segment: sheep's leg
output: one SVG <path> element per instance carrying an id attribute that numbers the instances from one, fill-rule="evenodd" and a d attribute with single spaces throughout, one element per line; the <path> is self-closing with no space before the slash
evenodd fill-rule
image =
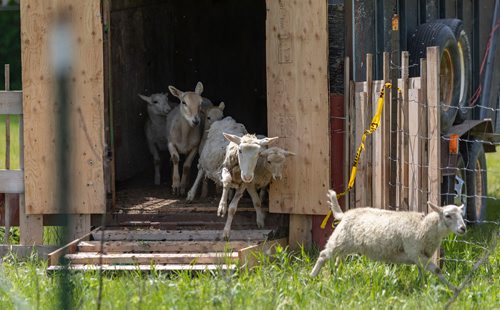
<path id="1" fill-rule="evenodd" d="M 253 184 L 247 186 L 247 190 L 252 200 L 253 205 L 256 211 L 256 219 L 257 225 L 259 228 L 263 228 L 264 226 L 265 213 L 263 211 L 261 205 L 261 200 L 258 193 Z"/>
<path id="2" fill-rule="evenodd" d="M 433 273 L 439 278 L 441 282 L 447 285 L 451 290 L 455 292 L 457 291 L 457 287 L 447 280 L 442 273 L 440 268 L 433 263 L 430 259 L 430 258 L 425 255 L 420 254 L 422 255 L 419 255 L 416 263 L 421 266 L 425 266 L 425 269 L 432 272 Z"/>
<path id="3" fill-rule="evenodd" d="M 267 187 L 265 187 L 261 189 L 259 193 L 259 195 L 261 202 L 264 202 L 267 192 Z"/>
<path id="4" fill-rule="evenodd" d="M 235 194 L 229 206 L 228 211 L 228 215 L 224 229 L 222 237 L 226 240 L 228 240 L 231 226 L 234 215 L 237 209 L 237 206 L 245 190 L 245 186 L 241 185 L 240 187 L 236 189 Z"/>
<path id="5" fill-rule="evenodd" d="M 200 197 L 202 198 L 206 198 L 208 195 L 208 181 L 206 177 L 205 179 L 203 179 L 202 185 L 202 189 Z"/>
<path id="6" fill-rule="evenodd" d="M 193 201 L 195 197 L 200 181 L 203 179 L 204 175 L 204 171 L 198 166 L 198 173 L 195 181 L 190 190 L 188 191 L 187 200 L 189 202 Z"/>
<path id="7" fill-rule="evenodd" d="M 190 175 L 190 170 L 192 162 L 194 158 L 198 151 L 197 148 L 193 148 L 190 152 L 186 158 L 184 162 L 182 175 L 180 185 L 180 194 L 183 195 L 185 194 L 186 188 L 188 184 Z"/>
<path id="8" fill-rule="evenodd" d="M 168 143 L 168 149 L 170 153 L 172 162 L 173 163 L 172 180 L 172 188 L 174 195 L 178 195 L 180 186 L 179 165 L 179 155 L 176 148 L 173 143 Z"/>
<path id="9" fill-rule="evenodd" d="M 328 242 L 324 250 L 321 251 L 314 267 L 310 274 L 311 277 L 316 277 L 322 267 L 325 263 L 327 261 L 333 256 L 334 247 L 329 245 L 331 244 Z"/>
<path id="10" fill-rule="evenodd" d="M 160 156 L 158 151 L 154 143 L 150 141 L 148 141 L 148 147 L 150 151 L 153 156 L 154 162 L 155 175 L 154 176 L 154 184 L 156 185 L 160 185 L 160 165 L 161 161 L 160 160 Z"/>
<path id="11" fill-rule="evenodd" d="M 221 175 L 221 179 L 223 187 L 221 198 L 219 203 L 217 215 L 222 218 L 226 213 L 229 190 L 230 190 L 230 185 L 232 178 L 227 168 L 223 167 L 222 170 Z"/>

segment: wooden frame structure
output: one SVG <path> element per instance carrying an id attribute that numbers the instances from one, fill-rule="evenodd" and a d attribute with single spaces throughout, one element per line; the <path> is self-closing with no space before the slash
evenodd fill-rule
<path id="1" fill-rule="evenodd" d="M 441 181 L 440 155 L 441 141 L 439 122 L 439 52 L 437 47 L 428 47 L 427 52 L 427 59 L 422 59 L 420 77 L 408 78 L 408 52 L 401 52 L 402 77 L 399 81 L 400 96 L 397 102 L 397 115 L 390 115 L 392 101 L 390 91 L 385 92 L 383 113 L 380 126 L 372 136 L 367 138 L 365 148 L 358 165 L 358 172 L 355 186 L 351 194 L 348 208 L 371 206 L 388 209 L 427 212 L 427 200 L 440 205 Z M 361 136 L 370 123 L 376 110 L 380 92 L 383 86 L 388 80 L 388 74 L 384 74 L 384 81 L 371 81 L 372 57 L 369 53 L 366 60 L 368 81 L 353 83 L 354 93 L 351 97 L 348 116 L 352 124 L 352 135 L 354 139 L 350 141 L 351 163 L 361 140 Z M 389 186 L 396 186 L 397 202 L 395 206 L 389 205 Z M 389 145 L 396 142 L 398 153 L 398 158 L 390 158 Z M 396 184 L 390 184 L 390 165 L 396 165 Z M 384 53 L 384 72 L 389 72 L 389 53 Z M 398 117 L 397 128 L 390 128 L 390 117 Z M 397 131 L 398 135 L 397 141 L 390 141 L 390 131 Z"/>

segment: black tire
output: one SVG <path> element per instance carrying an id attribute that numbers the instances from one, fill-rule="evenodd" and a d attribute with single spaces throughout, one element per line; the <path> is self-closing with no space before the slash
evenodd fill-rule
<path id="1" fill-rule="evenodd" d="M 420 25 L 412 36 L 409 37 L 408 43 L 408 47 L 410 54 L 410 76 L 418 76 L 420 71 L 420 58 L 426 58 L 426 48 L 432 46 L 438 46 L 440 49 L 440 58 L 441 62 L 440 75 L 440 99 L 441 111 L 440 115 L 441 123 L 441 132 L 445 134 L 453 124 L 457 113 L 460 94 L 460 56 L 456 39 L 453 33 L 449 27 L 441 23 L 432 22 Z"/>
<path id="2" fill-rule="evenodd" d="M 472 80 L 472 63 L 470 41 L 464 29 L 463 31 L 463 22 L 458 19 L 440 19 L 435 22 L 441 23 L 449 27 L 453 33 L 455 37 L 460 56 L 461 75 L 460 82 L 460 93 L 458 105 L 459 109 L 455 119 L 455 124 L 459 124 L 466 120 L 470 119 L 472 115 L 472 109 L 469 105 L 469 99 L 471 94 Z"/>
<path id="3" fill-rule="evenodd" d="M 466 177 L 465 181 L 467 185 L 467 193 L 466 218 L 470 224 L 476 224 L 484 220 L 486 215 L 487 175 L 487 171 L 485 154 L 484 149 L 482 144 L 478 142 L 467 143 L 467 145 L 462 152 L 466 170 L 465 177 Z"/>

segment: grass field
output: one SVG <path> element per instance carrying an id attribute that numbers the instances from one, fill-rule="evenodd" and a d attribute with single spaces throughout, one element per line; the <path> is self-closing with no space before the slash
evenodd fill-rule
<path id="1" fill-rule="evenodd" d="M 102 309 L 309 309 L 329 309 L 333 308 L 354 309 L 442 309 L 453 294 L 432 275 L 427 273 L 420 279 L 416 267 L 391 265 L 374 262 L 358 256 L 352 256 L 335 270 L 333 263 L 327 264 L 316 279 L 311 279 L 308 275 L 317 256 L 317 251 L 305 252 L 293 252 L 280 248 L 278 253 L 270 259 L 262 256 L 262 264 L 250 270 L 244 269 L 234 273 L 221 271 L 193 274 L 188 272 L 143 274 L 136 272 L 105 274 L 103 278 Z M 470 283 L 461 293 L 453 305 L 453 309 L 498 309 L 500 305 L 500 246 L 497 245 L 487 261 L 471 274 L 472 266 L 481 256 L 488 245 L 492 234 L 498 234 L 500 227 L 493 223 L 470 229 L 464 238 L 451 236 L 443 242 L 445 257 L 443 271 L 451 282 L 459 286 L 471 273 Z M 58 274 L 46 274 L 47 263 L 34 257 L 20 262 L 16 257 L 6 256 L 0 264 L 0 309 L 52 309 L 58 306 L 59 295 Z M 73 289 L 72 303 L 76 309 L 97 309 L 99 287 L 99 272 L 74 273 L 70 278 Z M 500 221 L 500 154 L 487 154 L 489 195 L 488 206 L 488 220 Z M 4 136 L 0 127 L 0 137 Z"/>

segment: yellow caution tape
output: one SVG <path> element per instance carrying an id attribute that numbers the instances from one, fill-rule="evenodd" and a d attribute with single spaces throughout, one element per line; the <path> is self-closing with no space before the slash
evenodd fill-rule
<path id="1" fill-rule="evenodd" d="M 355 182 L 357 171 L 357 167 L 361 154 L 361 152 L 365 149 L 365 145 L 364 145 L 367 135 L 369 135 L 376 131 L 380 124 L 380 120 L 384 104 L 384 100 L 385 88 L 392 88 L 392 83 L 385 83 L 382 88 L 378 100 L 378 104 L 377 111 L 372 120 L 369 129 L 366 129 L 363 134 L 361 139 L 361 143 L 357 150 L 356 155 L 353 162 L 350 177 L 347 188 L 343 193 L 337 194 L 337 197 L 341 197 L 348 193 L 353 187 Z M 324 229 L 333 211 L 329 210 L 322 223 L 320 227 Z M 402 92 L 401 91 L 398 87 L 398 92 Z"/>

